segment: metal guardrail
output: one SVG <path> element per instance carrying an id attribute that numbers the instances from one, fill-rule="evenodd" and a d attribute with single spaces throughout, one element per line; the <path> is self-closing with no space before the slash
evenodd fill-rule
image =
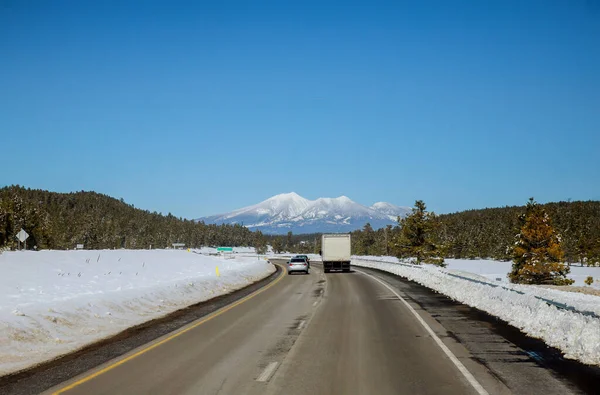
<path id="1" fill-rule="evenodd" d="M 599 315 L 591 311 L 582 311 L 577 309 L 572 306 L 535 295 L 532 296 L 548 304 L 556 307 L 560 309 L 569 311 L 586 316 L 600 319 Z M 525 293 L 520 291 L 497 284 L 487 282 L 451 273 L 445 272 L 444 273 L 453 277 L 496 288 L 497 287 L 522 295 L 526 295 Z M 362 259 L 363 261 L 393 264 L 419 269 L 423 269 L 423 266 L 409 264 L 398 262 L 391 262 L 378 260 Z"/>

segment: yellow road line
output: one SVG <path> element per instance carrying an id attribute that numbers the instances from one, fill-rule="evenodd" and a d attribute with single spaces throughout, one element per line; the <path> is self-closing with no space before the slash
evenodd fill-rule
<path id="1" fill-rule="evenodd" d="M 277 264 L 282 270 L 278 278 L 270 284 L 239 300 L 212 313 L 207 317 L 184 329 L 179 331 L 164 339 L 147 347 L 142 349 L 135 353 L 106 367 L 56 391 L 51 395 L 57 395 L 62 394 L 86 382 L 123 364 L 169 341 L 185 333 L 222 314 L 247 301 L 276 285 L 286 274 L 286 270 L 281 265 Z"/>

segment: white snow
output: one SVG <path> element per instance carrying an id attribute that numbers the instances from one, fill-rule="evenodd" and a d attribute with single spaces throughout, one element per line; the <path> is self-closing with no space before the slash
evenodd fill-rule
<path id="1" fill-rule="evenodd" d="M 345 196 L 341 196 L 337 198 L 320 198 L 310 202 L 310 205 L 303 211 L 298 216 L 304 219 L 309 219 L 329 217 L 334 218 L 338 216 L 342 218 L 350 216 L 355 217 L 362 217 L 387 218 L 387 216 L 376 211 L 371 208 L 362 205 L 351 200 Z"/>
<path id="2" fill-rule="evenodd" d="M 266 261 L 251 257 L 235 256 L 234 260 L 177 250 L 84 250 L 76 251 L 3 252 L 0 256 L 0 375 L 11 373 L 72 351 L 103 338 L 109 337 L 127 328 L 164 315 L 189 305 L 238 289 L 267 276 L 276 269 Z M 220 276 L 215 275 L 218 266 Z"/>
<path id="3" fill-rule="evenodd" d="M 298 224 L 313 223 L 322 220 L 332 224 L 349 224 L 353 218 L 368 220 L 389 221 L 395 222 L 398 216 L 402 216 L 410 212 L 410 208 L 397 206 L 383 202 L 379 202 L 370 207 L 365 206 L 355 202 L 346 196 L 342 196 L 335 198 L 319 198 L 315 200 L 308 200 L 295 193 L 291 192 L 274 196 L 260 203 L 227 213 L 198 219 L 213 223 L 242 223 L 249 228 L 275 226 L 288 227 L 292 224 L 299 226 Z"/>
<path id="4" fill-rule="evenodd" d="M 236 254 L 242 254 L 246 255 L 251 254 L 256 254 L 256 249 L 253 247 L 233 247 L 233 253 Z M 197 253 L 204 254 L 215 254 L 218 252 L 216 247 L 201 247 L 203 248 L 192 249 L 192 251 Z"/>
<path id="5" fill-rule="evenodd" d="M 215 216 L 213 220 L 217 222 L 237 217 L 255 216 L 259 217 L 268 216 L 274 219 L 287 219 L 296 217 L 310 205 L 311 201 L 300 196 L 294 192 L 274 196 L 258 204 L 242 208 L 229 213 Z M 259 226 L 256 224 L 249 224 L 246 226 Z"/>
<path id="6" fill-rule="evenodd" d="M 404 206 L 398 206 L 385 202 L 378 202 L 373 204 L 370 208 L 381 213 L 388 215 L 392 220 L 396 220 L 397 216 L 403 216 L 411 212 L 412 208 Z"/>
<path id="7" fill-rule="evenodd" d="M 507 275 L 511 271 L 512 265 L 512 261 L 497 261 L 489 259 L 475 259 L 471 260 L 465 259 L 444 259 L 447 265 L 446 269 L 458 272 L 470 273 L 475 274 L 487 280 L 498 281 L 508 284 L 508 279 Z M 586 286 L 584 281 L 588 276 L 592 276 L 594 280 L 592 287 L 600 290 L 600 267 L 584 267 L 571 265 L 571 273 L 567 276 L 575 281 L 574 286 Z M 397 257 L 373 256 L 363 256 L 358 258 L 376 260 L 380 260 L 390 262 L 398 262 Z"/>
<path id="8" fill-rule="evenodd" d="M 590 312 L 600 315 L 600 297 L 596 296 L 526 285 L 511 284 L 494 280 L 495 275 L 505 273 L 506 263 L 510 269 L 510 263 L 487 261 L 469 261 L 473 264 L 460 260 L 448 260 L 449 266 L 444 269 L 429 265 L 416 266 L 400 262 L 394 257 L 353 257 L 352 263 L 357 266 L 376 268 L 402 276 L 448 296 L 455 300 L 485 311 L 506 321 L 530 336 L 542 339 L 549 345 L 564 351 L 565 357 L 575 359 L 588 364 L 600 365 L 600 319 L 558 308 L 538 298 L 543 298 L 569 306 L 580 311 Z M 449 274 L 458 274 L 469 278 L 500 285 L 496 287 L 455 277 Z M 470 272 L 476 264 L 479 270 L 483 265 L 489 269 L 482 269 L 480 273 Z"/>

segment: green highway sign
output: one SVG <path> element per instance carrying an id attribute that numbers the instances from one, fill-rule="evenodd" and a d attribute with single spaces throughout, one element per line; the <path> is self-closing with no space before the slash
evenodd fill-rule
<path id="1" fill-rule="evenodd" d="M 218 247 L 217 250 L 217 252 L 233 252 L 233 247 Z"/>

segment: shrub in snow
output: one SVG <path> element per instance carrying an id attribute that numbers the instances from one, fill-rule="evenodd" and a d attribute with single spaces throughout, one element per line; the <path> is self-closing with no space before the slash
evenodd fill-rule
<path id="1" fill-rule="evenodd" d="M 568 285 L 574 282 L 565 276 L 571 271 L 563 261 L 564 253 L 561 247 L 561 237 L 555 232 L 548 214 L 532 197 L 527 204 L 526 213 L 520 216 L 521 231 L 516 237 L 516 241 L 513 250 L 513 268 L 509 276 L 511 282 L 526 284 L 545 284 Z"/>
<path id="2" fill-rule="evenodd" d="M 586 281 L 584 281 L 586 285 L 591 286 L 593 284 L 594 280 L 592 276 L 588 276 L 585 280 Z"/>

